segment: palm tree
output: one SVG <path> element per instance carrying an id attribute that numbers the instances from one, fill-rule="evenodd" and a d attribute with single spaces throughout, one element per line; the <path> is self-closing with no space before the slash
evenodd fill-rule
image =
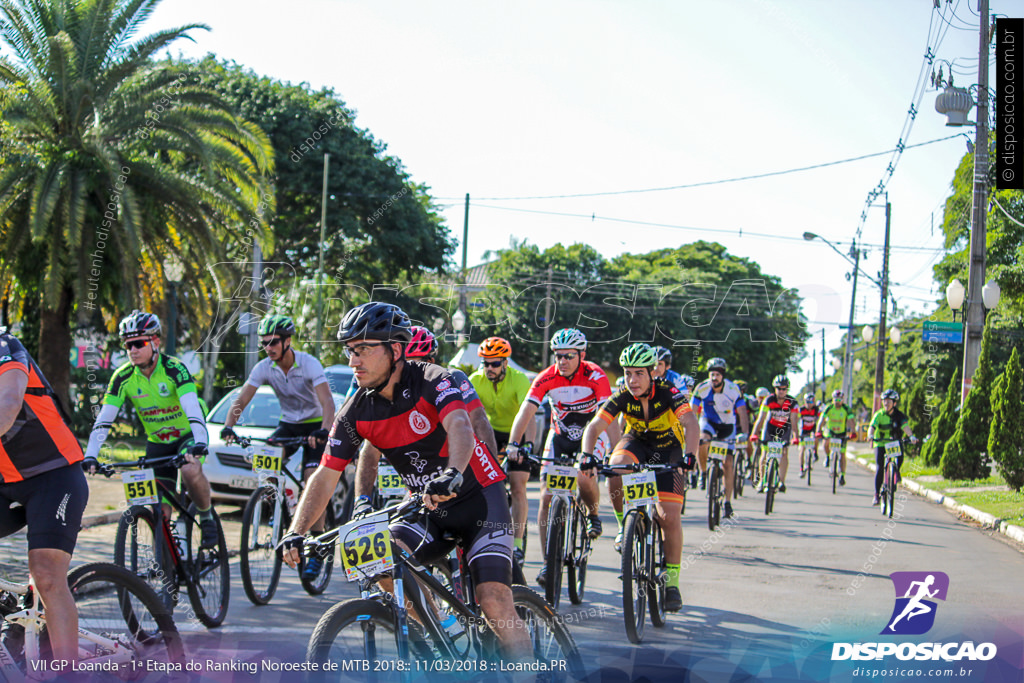
<path id="1" fill-rule="evenodd" d="M 266 176 L 273 171 L 273 151 L 261 129 L 236 117 L 193 68 L 152 60 L 153 55 L 202 25 L 194 24 L 136 37 L 160 0 L 0 0 L 0 35 L 11 54 L 0 54 L 0 88 L 6 95 L 5 128 L 0 129 L 0 153 L 5 156 L 0 175 L 0 277 L 39 284 L 41 316 L 38 362 L 60 395 L 67 396 L 72 323 L 115 319 L 155 291 L 162 302 L 164 286 L 163 262 L 173 253 L 186 267 L 185 285 L 195 301 L 207 301 L 206 264 L 223 252 L 224 241 L 249 229 L 262 238 L 266 217 L 274 207 Z"/>

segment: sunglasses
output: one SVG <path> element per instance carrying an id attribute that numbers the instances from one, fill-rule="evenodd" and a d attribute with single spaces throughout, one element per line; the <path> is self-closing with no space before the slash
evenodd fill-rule
<path id="1" fill-rule="evenodd" d="M 504 361 L 500 360 L 492 361 L 488 361 L 484 360 L 486 361 L 482 361 L 482 366 L 490 368 L 500 368 L 503 364 Z"/>
<path id="2" fill-rule="evenodd" d="M 136 340 L 128 341 L 124 343 L 124 348 L 131 350 L 132 349 L 141 349 L 146 347 L 151 341 L 147 339 Z"/>
<path id="3" fill-rule="evenodd" d="M 280 343 L 282 339 L 279 337 L 275 337 L 265 340 L 259 340 L 259 346 L 264 349 L 272 347 Z"/>
<path id="4" fill-rule="evenodd" d="M 359 344 L 353 347 L 345 347 L 344 352 L 345 356 L 350 359 L 354 357 L 364 357 L 368 352 L 368 351 L 384 345 L 384 343 L 378 343 L 376 344 Z"/>
<path id="5" fill-rule="evenodd" d="M 556 360 L 563 360 L 570 361 L 576 359 L 579 353 L 555 353 Z"/>

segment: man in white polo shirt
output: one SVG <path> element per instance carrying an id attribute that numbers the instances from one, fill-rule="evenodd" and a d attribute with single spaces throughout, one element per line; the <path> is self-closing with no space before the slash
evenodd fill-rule
<path id="1" fill-rule="evenodd" d="M 238 439 L 233 427 L 259 387 L 268 383 L 280 401 L 281 417 L 278 427 L 270 438 L 307 437 L 307 443 L 303 445 L 302 479 L 306 482 L 319 463 L 335 413 L 335 405 L 322 364 L 314 356 L 292 349 L 291 338 L 295 330 L 294 322 L 288 317 L 281 315 L 268 315 L 258 325 L 259 344 L 267 353 L 267 357 L 256 364 L 228 413 L 221 435 L 226 444 Z M 303 574 L 306 579 L 315 579 L 322 565 L 320 557 L 313 557 L 304 565 Z M 314 524 L 314 531 L 322 533 L 325 515 Z M 292 455 L 298 447 L 286 448 L 286 456 Z"/>

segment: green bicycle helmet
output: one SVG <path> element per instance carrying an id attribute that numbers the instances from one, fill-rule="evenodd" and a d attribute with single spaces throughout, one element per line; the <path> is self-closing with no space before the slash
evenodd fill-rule
<path id="1" fill-rule="evenodd" d="M 261 336 L 276 334 L 282 336 L 292 336 L 295 332 L 295 325 L 291 318 L 287 316 L 275 314 L 271 314 L 263 318 L 259 323 L 257 333 Z"/>
<path id="2" fill-rule="evenodd" d="M 636 343 L 625 348 L 621 353 L 619 359 L 619 363 L 623 368 L 632 367 L 653 369 L 657 364 L 658 361 L 656 353 L 650 345 L 643 343 Z"/>

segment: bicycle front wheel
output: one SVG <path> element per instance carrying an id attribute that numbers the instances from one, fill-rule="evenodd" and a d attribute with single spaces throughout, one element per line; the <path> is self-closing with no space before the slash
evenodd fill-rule
<path id="1" fill-rule="evenodd" d="M 646 526 L 648 522 L 646 515 L 636 511 L 631 511 L 625 520 L 622 546 L 621 571 L 624 617 L 627 636 L 632 643 L 636 644 L 642 641 L 646 618 L 647 580 L 646 572 L 647 530 Z"/>
<path id="2" fill-rule="evenodd" d="M 308 576 L 304 570 L 309 559 L 304 557 L 300 567 L 300 582 L 305 591 L 311 595 L 320 595 L 325 591 L 331 579 L 335 556 L 335 545 L 333 542 L 322 550 L 320 570 L 312 576 Z M 326 508 L 325 529 L 332 529 L 339 525 L 336 521 L 336 506 L 332 504 Z"/>
<path id="3" fill-rule="evenodd" d="M 743 456 L 738 448 L 734 456 L 733 489 L 734 497 L 742 497 L 743 493 L 745 475 L 746 459 L 744 455 Z"/>
<path id="4" fill-rule="evenodd" d="M 214 628 L 222 624 L 228 610 L 230 583 L 230 573 L 229 558 L 225 539 L 219 516 L 215 511 L 211 511 L 218 531 L 218 542 L 216 548 L 200 548 L 201 533 L 197 508 L 192 504 L 189 510 L 195 521 L 187 529 L 188 556 L 186 563 L 188 578 L 188 594 L 193 608 L 199 621 L 209 628 Z"/>
<path id="5" fill-rule="evenodd" d="M 814 451 L 809 448 L 805 448 L 805 454 L 806 482 L 809 487 L 811 484 L 811 475 Z"/>
<path id="6" fill-rule="evenodd" d="M 653 520 L 653 542 L 651 546 L 651 556 L 648 561 L 650 577 L 648 591 L 649 612 L 652 624 L 656 627 L 663 627 L 666 623 L 666 613 L 667 571 L 664 547 L 663 532 L 659 523 Z"/>
<path id="7" fill-rule="evenodd" d="M 591 541 L 588 535 L 586 520 L 583 509 L 578 507 L 574 516 L 574 523 L 569 531 L 571 556 L 567 566 L 568 574 L 568 590 L 570 601 L 574 606 L 582 603 L 585 590 L 586 574 L 591 547 Z"/>
<path id="8" fill-rule="evenodd" d="M 722 489 L 722 480 L 721 467 L 716 460 L 710 467 L 710 472 L 708 476 L 708 524 L 709 530 L 713 531 L 719 524 L 721 509 L 721 501 L 720 497 Z"/>
<path id="9" fill-rule="evenodd" d="M 78 566 L 68 574 L 68 582 L 78 615 L 79 631 L 79 666 L 115 661 L 121 666 L 119 671 L 90 670 L 89 680 L 105 680 L 103 676 L 109 674 L 109 680 L 120 681 L 132 676 L 134 672 L 150 669 L 149 661 L 163 665 L 174 664 L 183 667 L 185 655 L 181 638 L 174 623 L 171 610 L 161 600 L 149 584 L 129 570 L 107 563 L 92 563 Z M 111 653 L 114 643 L 130 652 L 129 661 Z"/>
<path id="10" fill-rule="evenodd" d="M 554 607 L 558 607 L 560 600 L 563 569 L 565 554 L 565 536 L 570 514 L 565 499 L 559 496 L 554 496 L 549 507 L 548 518 L 546 565 L 547 579 L 545 589 L 547 601 Z"/>
<path id="11" fill-rule="evenodd" d="M 400 667 L 399 637 L 391 609 L 377 601 L 357 598 L 336 604 L 324 613 L 314 629 L 307 647 L 306 661 L 319 664 L 319 671 L 324 671 L 326 664 L 350 666 L 351 661 L 369 661 L 369 670 L 360 672 L 360 677 L 368 681 L 393 680 Z M 431 660 L 435 658 L 423 640 L 414 636 L 414 621 L 410 619 L 410 644 L 420 643 L 420 648 L 411 650 L 417 658 Z M 323 678 L 314 680 L 337 680 L 339 668 L 334 668 L 334 673 L 323 673 Z M 384 662 L 394 662 L 391 666 L 379 664 Z"/>
<path id="12" fill-rule="evenodd" d="M 265 605 L 269 603 L 276 591 L 282 570 L 282 560 L 275 549 L 285 529 L 284 505 L 276 487 L 262 485 L 250 496 L 243 514 L 239 558 L 240 572 L 244 590 L 249 600 L 256 605 Z"/>
<path id="13" fill-rule="evenodd" d="M 545 680 L 559 682 L 574 679 L 582 679 L 585 674 L 581 656 L 570 632 L 554 610 L 536 593 L 528 587 L 516 585 L 512 587 L 514 607 L 519 618 L 525 625 L 536 661 L 545 663 L 565 661 L 568 671 L 550 671 Z"/>
<path id="14" fill-rule="evenodd" d="M 773 507 L 776 490 L 778 483 L 778 464 L 775 459 L 771 459 L 764 476 L 767 478 L 765 506 L 765 514 L 769 515 L 773 512 Z"/>
<path id="15" fill-rule="evenodd" d="M 178 598 L 178 587 L 175 569 L 168 549 L 162 539 L 162 522 L 156 519 L 152 510 L 141 506 L 133 506 L 124 512 L 119 521 L 115 536 L 114 564 L 126 569 L 149 585 L 168 609 L 173 610 Z"/>

